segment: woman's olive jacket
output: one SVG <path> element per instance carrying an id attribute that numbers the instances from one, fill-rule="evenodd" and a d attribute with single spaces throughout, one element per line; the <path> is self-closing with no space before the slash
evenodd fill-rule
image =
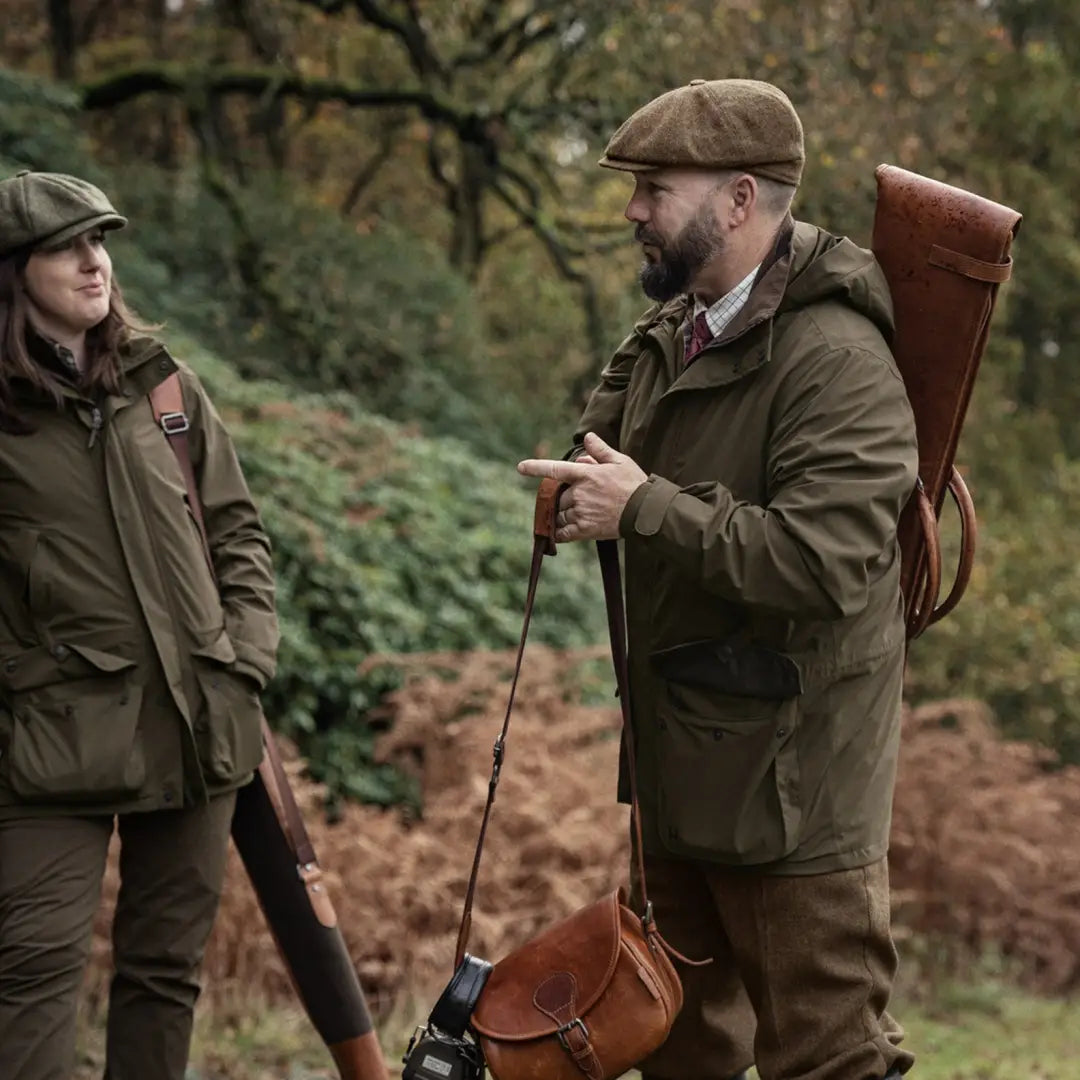
<path id="1" fill-rule="evenodd" d="M 269 546 L 225 427 L 195 375 L 152 339 L 139 338 L 123 351 L 121 392 L 90 401 L 67 383 L 61 409 L 23 385 L 18 407 L 33 429 L 28 435 L 0 431 L 0 814 L 147 811 L 197 802 L 244 783 L 261 758 L 259 691 L 273 674 L 278 636 Z M 178 461 L 152 414 L 148 392 L 178 370 L 190 429 L 188 436 L 214 567 L 210 573 Z M 64 351 L 33 338 L 33 352 L 52 367 Z"/>
<path id="2" fill-rule="evenodd" d="M 813 873 L 871 863 L 886 852 L 897 755 L 904 640 L 896 527 L 916 479 L 917 453 L 912 410 L 885 338 L 891 333 L 891 302 L 884 277 L 870 253 L 807 224 L 789 223 L 743 309 L 728 328 L 687 366 L 683 361 L 686 297 L 649 309 L 606 368 L 581 420 L 575 443 L 590 429 L 634 459 L 650 475 L 627 503 L 619 524 L 624 543 L 632 716 L 636 734 L 639 792 L 648 847 L 657 853 L 785 873 Z"/>

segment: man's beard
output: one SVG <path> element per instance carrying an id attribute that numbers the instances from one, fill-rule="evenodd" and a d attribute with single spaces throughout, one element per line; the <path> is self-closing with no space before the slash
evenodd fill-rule
<path id="1" fill-rule="evenodd" d="M 635 240 L 648 243 L 659 251 L 659 261 L 643 263 L 639 274 L 640 284 L 645 295 L 651 299 L 666 302 L 687 291 L 691 281 L 698 271 L 725 248 L 725 242 L 719 231 L 713 210 L 703 205 L 670 245 L 664 245 L 659 236 L 638 225 L 635 231 Z"/>

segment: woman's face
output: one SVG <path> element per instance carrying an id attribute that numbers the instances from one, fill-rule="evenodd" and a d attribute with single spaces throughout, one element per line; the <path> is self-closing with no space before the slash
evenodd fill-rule
<path id="1" fill-rule="evenodd" d="M 25 290 L 30 301 L 30 318 L 38 330 L 59 341 L 81 335 L 104 320 L 110 309 L 112 264 L 104 245 L 104 232 L 99 229 L 92 229 L 77 236 L 58 248 L 34 252 L 27 262 L 24 273 Z"/>

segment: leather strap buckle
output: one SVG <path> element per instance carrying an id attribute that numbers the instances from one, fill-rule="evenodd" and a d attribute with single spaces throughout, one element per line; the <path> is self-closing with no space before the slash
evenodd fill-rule
<path id="1" fill-rule="evenodd" d="M 322 871 L 318 864 L 313 862 L 298 864 L 296 868 L 298 876 L 305 886 L 311 888 L 315 891 L 321 891 Z"/>
<path id="2" fill-rule="evenodd" d="M 569 1053 L 573 1054 L 575 1050 L 570 1046 L 568 1034 L 574 1027 L 579 1028 L 584 1041 L 587 1046 L 589 1038 L 589 1032 L 584 1022 L 581 1018 L 574 1018 L 573 1020 L 557 1029 L 556 1034 L 558 1040 L 564 1049 Z"/>
<path id="3" fill-rule="evenodd" d="M 187 432 L 190 428 L 190 423 L 187 415 L 183 412 L 167 412 L 161 414 L 159 418 L 159 424 L 166 435 L 173 435 Z"/>

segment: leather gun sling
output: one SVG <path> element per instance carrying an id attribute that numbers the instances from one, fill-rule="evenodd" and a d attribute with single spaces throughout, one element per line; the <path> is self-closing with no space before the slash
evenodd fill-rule
<path id="1" fill-rule="evenodd" d="M 465 957 L 471 925 L 471 914 L 484 842 L 504 758 L 506 742 L 539 578 L 544 557 L 556 555 L 555 520 L 559 499 L 565 486 L 546 478 L 541 483 L 537 498 L 534 522 L 534 540 L 522 627 L 502 729 L 494 744 L 492 773 L 465 899 L 455 956 L 455 969 Z M 690 961 L 668 945 L 657 931 L 647 890 L 636 776 L 634 743 L 629 706 L 626 627 L 617 544 L 613 541 L 598 541 L 597 547 L 605 595 L 612 655 L 623 726 L 623 744 L 626 748 L 631 795 L 631 816 L 642 903 L 642 923 L 647 932 L 654 934 L 667 951 L 684 962 L 696 966 L 710 961 Z"/>

